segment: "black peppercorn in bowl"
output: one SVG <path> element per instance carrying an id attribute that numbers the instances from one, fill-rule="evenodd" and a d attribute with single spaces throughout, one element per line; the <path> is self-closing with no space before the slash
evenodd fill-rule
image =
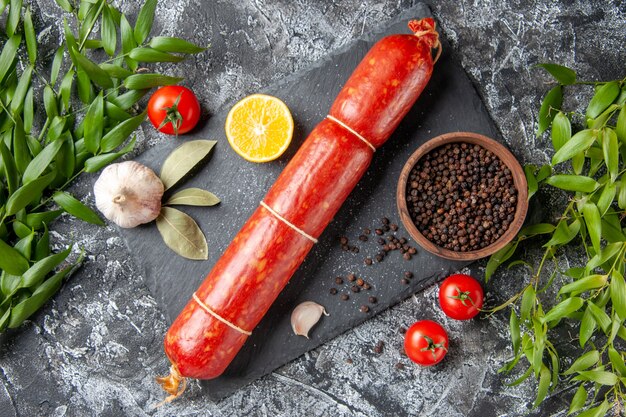
<path id="1" fill-rule="evenodd" d="M 454 132 L 435 137 L 422 145 L 411 155 L 401 172 L 397 188 L 397 204 L 401 220 L 411 237 L 427 251 L 444 258 L 454 260 L 474 260 L 486 257 L 498 251 L 514 238 L 523 224 L 528 208 L 526 179 L 522 168 L 514 156 L 501 143 L 482 135 L 466 132 Z"/>

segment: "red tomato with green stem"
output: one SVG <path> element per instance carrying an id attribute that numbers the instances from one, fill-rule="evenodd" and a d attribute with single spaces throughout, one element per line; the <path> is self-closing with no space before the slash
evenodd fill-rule
<path id="1" fill-rule="evenodd" d="M 148 116 L 151 122 L 156 129 L 163 133 L 170 134 L 185 134 L 194 128 L 200 119 L 201 111 L 200 105 L 196 96 L 190 89 L 182 86 L 166 86 L 158 89 L 151 97 L 148 103 Z"/>
<path id="2" fill-rule="evenodd" d="M 442 283 L 439 290 L 439 302 L 442 309 L 448 317 L 458 320 L 467 320 L 476 316 L 480 311 L 483 305 L 484 293 L 480 283 L 471 276 L 463 274 L 454 274 L 445 279 Z"/>
<path id="3" fill-rule="evenodd" d="M 430 320 L 422 320 L 413 324 L 406 332 L 404 344 L 405 351 L 410 359 L 417 364 L 425 366 L 429 366 L 437 364 L 444 358 L 447 353 L 449 343 L 447 333 L 440 324 Z"/>

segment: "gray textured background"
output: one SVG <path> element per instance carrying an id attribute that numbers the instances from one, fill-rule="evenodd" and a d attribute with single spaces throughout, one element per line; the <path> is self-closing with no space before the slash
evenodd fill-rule
<path id="1" fill-rule="evenodd" d="M 434 286 L 215 404 L 202 397 L 198 384 L 192 383 L 182 399 L 158 410 L 151 407 L 164 397 L 152 377 L 166 371 L 168 365 L 161 347 L 167 324 L 114 227 L 100 228 L 65 218 L 54 226 L 55 244 L 60 247 L 72 242 L 88 251 L 88 260 L 47 307 L 19 330 L 2 336 L 0 351 L 0 416 L 164 415 L 357 416 L 410 415 L 479 416 L 528 415 L 535 388 L 532 381 L 507 390 L 496 371 L 510 356 L 506 315 L 464 323 L 448 320 L 438 308 Z M 537 104 L 550 79 L 531 66 L 539 62 L 558 62 L 576 69 L 584 80 L 600 80 L 624 77 L 626 7 L 621 1 L 581 0 L 494 0 L 431 2 L 442 31 L 452 44 L 506 140 L 521 162 L 546 162 L 548 141 L 535 139 Z M 157 9 L 158 22 L 153 32 L 180 36 L 202 43 L 211 43 L 211 50 L 169 71 L 187 76 L 186 84 L 200 94 L 206 118 L 226 104 L 305 67 L 409 7 L 412 1 L 270 1 L 254 0 L 206 2 L 161 0 Z M 433 369 L 413 367 L 401 353 L 402 337 L 397 330 L 421 318 L 438 319 L 449 331 L 452 346 L 446 360 Z M 58 26 L 60 11 L 52 0 L 33 1 L 41 41 L 53 45 L 60 41 Z M 500 272 L 486 287 L 489 303 L 501 302 L 524 283 L 523 271 Z M 530 415 L 564 415 L 571 392 L 564 390 L 553 395 L 542 409 L 530 411 Z M 139 152 L 169 138 L 155 134 L 151 126 L 144 126 L 139 143 Z M 84 177 L 73 190 L 90 203 L 92 177 Z M 137 1 L 123 0 L 115 3 L 132 16 L 137 12 Z M 380 356 L 371 350 L 380 339 L 386 343 Z M 407 365 L 402 371 L 394 367 L 399 361 Z M 472 272 L 482 274 L 480 263 Z M 531 257 L 533 247 L 524 246 Z"/>

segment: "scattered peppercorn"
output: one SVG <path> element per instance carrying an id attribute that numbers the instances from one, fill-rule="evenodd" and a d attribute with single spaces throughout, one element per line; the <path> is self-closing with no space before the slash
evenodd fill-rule
<path id="1" fill-rule="evenodd" d="M 405 366 L 405 365 L 399 362 L 400 363 L 396 363 L 395 368 L 398 370 L 403 370 Z"/>
<path id="2" fill-rule="evenodd" d="M 388 225 L 390 222 L 391 221 L 387 218 L 385 217 L 384 216 L 381 220 L 384 225 Z"/>
<path id="3" fill-rule="evenodd" d="M 356 278 L 355 274 L 351 273 L 347 276 L 348 281 L 352 282 L 356 280 Z"/>
<path id="4" fill-rule="evenodd" d="M 478 250 L 491 244 L 501 237 L 510 225 L 514 218 L 518 194 L 513 181 L 512 173 L 500 159 L 490 151 L 480 146 L 466 143 L 450 143 L 435 149 L 421 158 L 410 173 L 406 196 L 407 204 L 411 218 L 420 232 L 429 240 L 440 247 L 459 252 L 465 252 Z"/>
<path id="5" fill-rule="evenodd" d="M 360 291 L 360 287 L 355 285 L 354 284 L 351 288 L 351 291 L 355 293 L 358 293 Z"/>
<path id="6" fill-rule="evenodd" d="M 373 304 L 377 303 L 377 298 L 373 296 L 370 296 L 368 299 L 369 303 Z"/>
<path id="7" fill-rule="evenodd" d="M 363 232 L 365 235 L 369 235 L 371 234 L 371 230 L 369 228 L 365 228 L 363 231 Z"/>
<path id="8" fill-rule="evenodd" d="M 397 231 L 398 229 L 398 225 L 396 224 L 390 224 L 390 227 L 392 231 Z"/>
<path id="9" fill-rule="evenodd" d="M 360 311 L 363 313 L 365 313 L 369 312 L 369 307 L 367 305 L 363 305 L 360 307 Z"/>
<path id="10" fill-rule="evenodd" d="M 405 327 L 400 327 L 399 329 L 399 333 L 401 334 L 405 334 L 407 330 Z"/>
<path id="11" fill-rule="evenodd" d="M 379 341 L 375 346 L 373 350 L 376 354 L 381 354 L 383 351 L 384 346 L 384 342 L 383 341 Z"/>
<path id="12" fill-rule="evenodd" d="M 337 277 L 335 278 L 335 282 L 338 286 L 339 285 L 343 284 L 343 280 L 342 277 Z"/>
<path id="13" fill-rule="evenodd" d="M 361 287 L 364 285 L 364 280 L 362 278 L 358 278 L 356 281 L 356 284 Z"/>
<path id="14" fill-rule="evenodd" d="M 353 360 L 351 358 L 347 358 L 345 362 L 348 364 L 353 364 Z"/>
<path id="15" fill-rule="evenodd" d="M 340 240 L 340 244 L 343 245 L 347 245 L 349 240 L 348 239 L 347 237 L 343 236 L 342 236 L 338 239 Z"/>
<path id="16" fill-rule="evenodd" d="M 375 229 L 376 236 L 377 235 L 383 235 L 383 233 L 384 233 L 382 229 Z"/>
<path id="17" fill-rule="evenodd" d="M 378 239 L 378 243 L 381 245 L 385 245 L 386 243 L 385 239 L 381 237 L 379 238 Z"/>
<path id="18" fill-rule="evenodd" d="M 334 288 L 330 288 L 330 294 L 333 295 L 337 294 L 337 292 L 338 292 L 336 288 L 332 287 Z"/>
<path id="19" fill-rule="evenodd" d="M 377 262 L 382 262 L 384 258 L 384 255 L 378 254 L 377 254 L 375 258 Z"/>
<path id="20" fill-rule="evenodd" d="M 413 273 L 409 271 L 408 271 L 404 272 L 404 274 L 405 278 L 409 279 L 413 278 Z"/>
<path id="21" fill-rule="evenodd" d="M 365 258 L 364 263 L 367 265 L 372 265 L 373 262 L 371 258 L 370 257 L 366 257 L 368 258 Z"/>
<path id="22" fill-rule="evenodd" d="M 399 281 L 404 285 L 408 285 L 410 281 L 405 278 L 403 278 Z"/>
<path id="23" fill-rule="evenodd" d="M 352 247 L 351 250 L 354 253 L 359 253 L 359 248 L 357 247 Z"/>
<path id="24" fill-rule="evenodd" d="M 371 289 L 371 285 L 369 283 L 365 282 L 363 286 L 363 289 L 367 290 Z"/>
<path id="25" fill-rule="evenodd" d="M 406 260 L 411 260 L 412 257 L 410 253 L 406 252 L 403 254 L 403 258 Z"/>
<path id="26" fill-rule="evenodd" d="M 360 235 L 358 239 L 361 241 L 366 242 L 368 239 L 369 238 L 365 235 Z"/>
<path id="27" fill-rule="evenodd" d="M 342 301 L 347 301 L 349 299 L 349 295 L 345 294 L 342 294 L 340 297 Z"/>

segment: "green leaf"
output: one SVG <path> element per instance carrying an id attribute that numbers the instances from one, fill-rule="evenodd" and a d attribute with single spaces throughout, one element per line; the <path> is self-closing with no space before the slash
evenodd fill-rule
<path id="1" fill-rule="evenodd" d="M 565 294 L 575 292 L 579 293 L 593 289 L 600 288 L 604 286 L 608 280 L 606 275 L 595 274 L 587 276 L 568 284 L 562 286 L 558 293 L 559 294 Z"/>
<path id="2" fill-rule="evenodd" d="M 159 74 L 136 74 L 126 78 L 124 81 L 124 85 L 127 89 L 136 90 L 147 89 L 159 86 L 173 85 L 178 83 L 183 80 L 183 78 L 166 76 Z"/>
<path id="3" fill-rule="evenodd" d="M 149 34 L 153 24 L 157 0 L 146 0 L 139 12 L 135 26 L 134 31 L 134 37 L 137 44 L 140 45 L 143 43 Z"/>
<path id="4" fill-rule="evenodd" d="M 6 203 L 6 211 L 7 215 L 12 215 L 24 208 L 36 198 L 38 198 L 44 189 L 53 181 L 56 176 L 56 172 L 53 171 L 28 183 L 23 185 L 13 193 Z"/>
<path id="5" fill-rule="evenodd" d="M 22 323 L 43 306 L 60 288 L 65 277 L 74 267 L 74 265 L 70 265 L 43 282 L 33 293 L 30 297 L 24 300 L 11 309 L 11 318 L 8 327 L 13 328 L 19 327 Z"/>
<path id="6" fill-rule="evenodd" d="M 14 159 L 8 148 L 5 145 L 4 141 L 0 140 L 0 155 L 2 158 L 4 174 L 7 181 L 7 184 L 9 195 L 12 195 L 17 188 L 19 179 L 19 174 L 15 165 Z"/>
<path id="7" fill-rule="evenodd" d="M 589 129 L 585 129 L 577 133 L 558 150 L 552 158 L 552 166 L 568 160 L 575 156 L 577 154 L 585 151 L 595 142 L 597 135 L 597 131 Z"/>
<path id="8" fill-rule="evenodd" d="M 531 375 L 532 371 L 532 367 L 529 367 L 519 378 L 512 382 L 506 385 L 510 387 L 516 386 L 520 384 L 527 379 Z"/>
<path id="9" fill-rule="evenodd" d="M 67 212 L 73 216 L 89 223 L 100 225 L 104 225 L 104 223 L 100 217 L 90 208 L 66 192 L 56 192 L 53 196 L 54 201 Z"/>
<path id="10" fill-rule="evenodd" d="M 66 129 L 66 124 L 67 120 L 65 117 L 61 117 L 57 116 L 52 121 L 47 133 L 47 141 L 50 142 L 57 140 L 62 136 Z"/>
<path id="11" fill-rule="evenodd" d="M 626 367 L 623 356 L 612 346 L 608 346 L 608 355 L 610 360 L 613 367 L 622 377 L 626 376 Z"/>
<path id="12" fill-rule="evenodd" d="M 31 64 L 35 64 L 37 56 L 37 43 L 35 30 L 33 25 L 31 11 L 30 6 L 28 6 L 24 14 L 24 20 L 23 22 L 25 38 L 27 49 L 28 54 Z"/>
<path id="13" fill-rule="evenodd" d="M 71 13 L 74 9 L 72 5 L 70 4 L 69 0 L 55 0 L 56 3 L 65 11 L 69 13 Z"/>
<path id="14" fill-rule="evenodd" d="M 538 172 L 536 176 L 537 181 L 541 182 L 542 181 L 552 174 L 552 166 L 547 164 L 541 167 Z"/>
<path id="15" fill-rule="evenodd" d="M 594 119 L 600 115 L 618 96 L 620 92 L 619 81 L 612 81 L 607 83 L 606 83 L 599 87 L 587 107 L 586 114 L 587 119 Z"/>
<path id="16" fill-rule="evenodd" d="M 56 267 L 64 261 L 71 252 L 71 246 L 69 248 L 61 252 L 49 256 L 37 262 L 26 271 L 23 273 L 21 286 L 27 288 L 33 287 L 39 285 L 50 272 Z"/>
<path id="17" fill-rule="evenodd" d="M 622 231 L 620 225 L 619 220 L 615 214 L 611 213 L 604 214 L 602 221 L 602 237 L 610 243 L 620 242 L 626 241 L 626 236 Z M 617 222 L 614 221 L 617 219 Z"/>
<path id="18" fill-rule="evenodd" d="M 206 240 L 202 232 L 196 222 L 190 217 L 184 213 L 175 209 L 168 207 L 162 207 L 159 215 L 156 220 L 157 227 L 166 245 L 176 253 L 185 258 L 195 260 L 204 260 L 208 259 L 208 248 Z"/>
<path id="19" fill-rule="evenodd" d="M 574 362 L 564 373 L 566 375 L 572 374 L 581 371 L 583 371 L 593 366 L 599 362 L 600 358 L 600 353 L 596 350 L 592 350 L 585 353 L 578 358 Z"/>
<path id="20" fill-rule="evenodd" d="M 580 384 L 570 404 L 568 415 L 569 415 L 583 408 L 588 396 L 588 394 L 583 384 Z"/>
<path id="21" fill-rule="evenodd" d="M 55 85 L 63 62 L 64 48 L 63 46 L 60 46 L 55 53 L 51 67 L 50 76 L 50 85 L 53 86 Z"/>
<path id="22" fill-rule="evenodd" d="M 166 37 L 158 36 L 152 38 L 149 43 L 149 46 L 154 49 L 164 52 L 171 52 L 189 54 L 194 54 L 202 52 L 206 50 L 207 48 L 200 47 L 192 43 L 182 39 L 173 37 Z"/>
<path id="23" fill-rule="evenodd" d="M 65 41 L 69 55 L 74 65 L 77 65 L 77 62 L 74 55 L 70 52 L 73 50 L 79 50 L 74 34 L 69 25 L 66 18 L 63 19 L 64 31 Z"/>
<path id="24" fill-rule="evenodd" d="M 145 89 L 146 90 L 130 90 L 116 97 L 112 97 L 108 99 L 108 100 L 122 110 L 128 110 L 142 98 L 146 95 L 149 90 Z"/>
<path id="25" fill-rule="evenodd" d="M 137 46 L 134 37 L 133 30 L 125 16 L 121 14 L 120 21 L 120 27 L 122 47 L 122 51 L 125 56 L 124 60 L 132 71 L 136 70 L 138 66 L 137 62 L 129 58 L 127 55 L 131 50 Z"/>
<path id="26" fill-rule="evenodd" d="M 601 328 L 603 332 L 607 333 L 611 326 L 612 321 L 603 309 L 599 307 L 594 303 L 590 301 L 587 301 L 588 307 L 596 322 Z"/>
<path id="27" fill-rule="evenodd" d="M 76 60 L 78 66 L 88 75 L 90 80 L 94 82 L 104 88 L 113 88 L 114 84 L 109 76 L 106 71 L 105 71 L 93 62 L 87 58 L 75 49 L 71 49 L 71 53 Z"/>
<path id="28" fill-rule="evenodd" d="M 584 300 L 579 297 L 572 297 L 566 299 L 555 306 L 542 318 L 543 322 L 557 321 L 570 314 L 580 309 L 584 304 Z"/>
<path id="29" fill-rule="evenodd" d="M 109 131 L 101 140 L 101 150 L 104 152 L 110 152 L 122 144 L 133 132 L 133 131 L 139 127 L 146 117 L 146 112 L 122 122 Z"/>
<path id="30" fill-rule="evenodd" d="M 532 225 L 524 227 L 520 230 L 519 235 L 524 236 L 533 236 L 543 234 L 547 234 L 551 233 L 555 230 L 555 226 L 549 223 L 540 223 Z"/>
<path id="31" fill-rule="evenodd" d="M 520 318 L 523 323 L 530 317 L 530 313 L 532 308 L 535 304 L 536 300 L 536 293 L 534 287 L 530 284 L 525 290 L 523 294 L 520 309 Z"/>
<path id="32" fill-rule="evenodd" d="M 33 89 L 32 85 L 28 90 L 26 96 L 24 100 L 24 107 L 23 112 L 24 120 L 23 118 L 24 129 L 26 133 L 30 133 L 32 131 L 32 127 L 34 118 L 34 110 Z M 32 148 L 31 151 L 32 154 Z"/>
<path id="33" fill-rule="evenodd" d="M 43 224 L 44 232 L 41 237 L 37 242 L 35 249 L 35 260 L 37 261 L 41 260 L 46 257 L 50 254 L 50 249 L 49 232 L 47 227 L 45 223 Z"/>
<path id="34" fill-rule="evenodd" d="M 67 132 L 63 135 L 65 136 L 64 140 L 57 140 L 62 142 L 61 151 L 57 153 L 56 158 L 56 163 L 57 171 L 64 176 L 68 180 L 73 176 L 76 164 L 74 142 L 69 132 Z"/>
<path id="35" fill-rule="evenodd" d="M 592 313 L 588 306 L 583 315 L 579 331 L 579 340 L 581 348 L 585 348 L 584 347 L 589 339 L 593 334 L 595 330 L 596 326 L 596 322 Z"/>
<path id="36" fill-rule="evenodd" d="M 85 161 L 85 172 L 91 173 L 99 170 L 105 166 L 109 164 L 120 157 L 133 150 L 136 140 L 136 136 L 134 136 L 128 144 L 118 152 L 101 154 L 90 158 Z"/>
<path id="37" fill-rule="evenodd" d="M 598 201 L 597 206 L 601 217 L 604 216 L 607 211 L 612 203 L 615 197 L 617 190 L 617 186 L 613 183 L 607 183 L 603 188 Z"/>
<path id="38" fill-rule="evenodd" d="M 72 87 L 74 78 L 74 70 L 69 70 L 63 77 L 59 91 L 62 98 L 63 104 L 65 109 L 69 109 L 70 100 Z"/>
<path id="39" fill-rule="evenodd" d="M 572 380 L 581 381 L 592 381 L 602 385 L 612 386 L 619 382 L 619 378 L 614 374 L 607 371 L 595 370 L 589 371 L 579 371 L 579 375 Z"/>
<path id="40" fill-rule="evenodd" d="M 575 71 L 567 67 L 561 65 L 550 63 L 543 63 L 536 66 L 546 69 L 553 77 L 554 77 L 556 81 L 563 85 L 570 85 L 576 83 L 576 75 Z"/>
<path id="41" fill-rule="evenodd" d="M 21 76 L 12 98 L 10 107 L 11 113 L 15 114 L 21 111 L 24 105 L 24 101 L 27 93 L 31 85 L 31 79 L 33 67 L 29 65 L 24 70 Z"/>
<path id="42" fill-rule="evenodd" d="M 618 116 L 616 124 L 615 132 L 619 139 L 626 145 L 626 105 L 623 105 Z"/>
<path id="43" fill-rule="evenodd" d="M 594 250 L 595 249 L 596 253 L 600 253 L 601 229 L 601 216 L 597 206 L 590 202 L 586 202 L 583 207 L 583 211 L 582 212 L 590 239 L 591 239 Z"/>
<path id="44" fill-rule="evenodd" d="M 618 197 L 618 205 L 622 210 L 626 209 L 626 174 L 622 174 L 620 182 L 620 191 Z"/>
<path id="45" fill-rule="evenodd" d="M 602 144 L 603 150 L 605 163 L 607 167 L 608 171 L 610 175 L 611 181 L 615 181 L 618 175 L 619 171 L 619 148 L 618 139 L 616 133 L 612 129 L 608 128 L 603 128 Z"/>
<path id="46" fill-rule="evenodd" d="M 151 48 L 137 47 L 130 51 L 129 57 L 139 62 L 153 63 L 158 62 L 180 62 L 186 58 L 183 56 L 173 55 L 168 53 L 159 51 Z"/>
<path id="47" fill-rule="evenodd" d="M 175 185 L 197 165 L 208 156 L 215 145 L 217 141 L 203 140 L 195 140 L 186 142 L 171 152 L 163 164 L 160 175 L 166 190 Z"/>
<path id="48" fill-rule="evenodd" d="M 63 210 L 53 210 L 49 211 L 41 212 L 36 212 L 27 214 L 26 219 L 26 224 L 33 229 L 38 230 L 43 227 L 44 223 L 48 223 L 54 220 L 63 213 Z"/>
<path id="49" fill-rule="evenodd" d="M 26 260 L 31 260 L 32 244 L 35 234 L 34 232 L 29 230 L 29 232 L 26 236 L 22 238 L 16 243 L 14 247 Z"/>
<path id="50" fill-rule="evenodd" d="M 551 373 L 549 369 L 544 365 L 542 365 L 541 368 L 539 382 L 537 392 L 537 396 L 533 404 L 533 407 L 538 407 L 545 398 L 548 392 L 551 380 Z"/>
<path id="51" fill-rule="evenodd" d="M 546 179 L 546 183 L 558 188 L 568 191 L 576 191 L 590 193 L 594 191 L 599 185 L 593 178 L 569 174 L 557 174 Z"/>
<path id="52" fill-rule="evenodd" d="M 20 221 L 21 220 L 14 219 L 12 222 L 12 227 L 16 235 L 17 236 L 21 239 L 25 238 L 26 237 L 32 233 L 32 232 L 31 228 L 30 228 Z"/>
<path id="53" fill-rule="evenodd" d="M 106 116 L 110 119 L 119 122 L 125 121 L 130 119 L 131 115 L 118 107 L 110 101 L 105 101 L 104 103 Z"/>
<path id="54" fill-rule="evenodd" d="M 538 181 L 534 175 L 535 167 L 534 165 L 524 165 L 524 171 L 527 183 L 528 189 L 528 200 L 537 192 L 539 187 L 538 185 Z"/>
<path id="55" fill-rule="evenodd" d="M 515 355 L 518 353 L 521 346 L 520 327 L 519 320 L 514 310 L 515 309 L 511 309 L 510 321 L 509 325 L 513 351 Z"/>
<path id="56" fill-rule="evenodd" d="M 611 274 L 610 291 L 613 307 L 618 315 L 622 320 L 626 320 L 626 286 L 624 278 L 620 272 L 616 269 L 614 269 Z"/>
<path id="57" fill-rule="evenodd" d="M 109 5 L 105 4 L 102 11 L 101 30 L 101 35 L 103 47 L 105 51 L 109 56 L 114 56 L 116 48 L 117 35 L 114 21 L 110 10 Z"/>
<path id="58" fill-rule="evenodd" d="M 21 34 L 15 34 L 8 39 L 5 44 L 0 55 L 0 85 L 2 85 L 9 74 L 15 63 L 17 58 L 17 51 L 21 42 Z"/>
<path id="59" fill-rule="evenodd" d="M 77 82 L 77 90 L 79 98 L 84 104 L 88 104 L 93 101 L 94 93 L 91 82 L 90 76 L 83 70 L 79 69 L 76 74 Z"/>
<path id="60" fill-rule="evenodd" d="M 84 42 L 84 48 L 89 49 L 98 49 L 103 48 L 103 45 L 101 40 L 95 39 L 89 39 Z"/>
<path id="61" fill-rule="evenodd" d="M 16 166 L 19 172 L 23 173 L 32 159 L 28 146 L 24 129 L 23 123 L 19 115 L 15 114 L 13 116 L 15 123 L 13 131 L 13 151 Z"/>
<path id="62" fill-rule="evenodd" d="M 103 92 L 101 91 L 89 107 L 84 120 L 84 142 L 86 150 L 93 154 L 97 153 L 99 149 L 104 127 L 104 109 Z"/>
<path id="63" fill-rule="evenodd" d="M 103 63 L 99 66 L 108 73 L 112 78 L 123 79 L 133 74 L 133 72 L 121 66 L 107 63 Z"/>
<path id="64" fill-rule="evenodd" d="M 197 188 L 188 188 L 174 194 L 165 204 L 168 205 L 178 205 L 201 206 L 213 206 L 220 203 L 220 199 L 211 192 Z"/>
<path id="65" fill-rule="evenodd" d="M 9 274 L 18 276 L 23 274 L 29 268 L 29 264 L 27 260 L 15 249 L 2 240 L 0 240 L 0 268 Z"/>
<path id="66" fill-rule="evenodd" d="M 554 149 L 557 151 L 566 143 L 570 140 L 571 136 L 571 124 L 569 118 L 562 112 L 558 112 L 554 118 L 552 126 L 551 137 Z"/>
<path id="67" fill-rule="evenodd" d="M 25 171 L 22 178 L 23 184 L 27 184 L 37 179 L 43 173 L 53 160 L 63 145 L 64 140 L 57 140 L 52 142 L 48 145 L 30 162 Z"/>
<path id="68" fill-rule="evenodd" d="M 19 24 L 22 5 L 22 0 L 10 0 L 10 6 L 9 13 L 6 22 L 6 33 L 8 37 L 13 36 Z"/>
<path id="69" fill-rule="evenodd" d="M 556 114 L 560 109 L 562 105 L 562 86 L 559 85 L 553 88 L 547 93 L 542 102 L 539 114 L 537 137 L 540 137 L 549 126 Z"/>

